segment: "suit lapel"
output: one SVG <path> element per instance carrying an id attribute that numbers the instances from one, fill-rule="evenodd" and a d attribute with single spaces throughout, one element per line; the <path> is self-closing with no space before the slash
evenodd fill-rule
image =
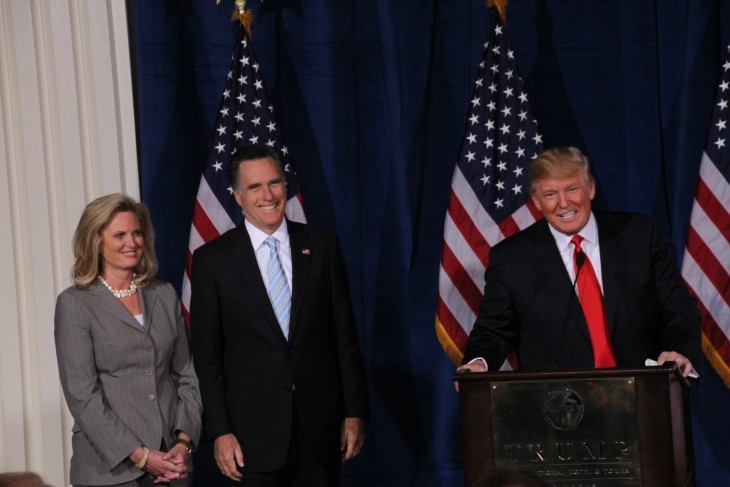
<path id="1" fill-rule="evenodd" d="M 104 286 L 94 283 L 89 289 L 90 293 L 98 297 L 98 306 L 109 315 L 118 319 L 127 325 L 142 333 L 147 333 L 146 326 L 144 329 L 130 312 L 120 303 L 118 299 L 111 294 Z M 144 311 L 144 303 L 143 308 Z"/>
<path id="2" fill-rule="evenodd" d="M 144 329 L 149 333 L 153 324 L 152 315 L 153 317 L 153 311 L 157 301 L 157 290 L 150 287 L 140 288 L 139 292 L 141 297 L 141 303 L 143 315 Z"/>
<path id="3" fill-rule="evenodd" d="M 535 261 L 535 286 L 546 287 L 549 293 L 553 294 L 555 301 L 565 312 L 564 322 L 561 326 L 574 326 L 589 340 L 589 334 L 587 326 L 574 285 L 566 269 L 554 239 L 548 227 L 547 221 L 543 219 L 540 224 L 541 228 L 536 242 L 533 249 L 533 257 Z"/>
<path id="4" fill-rule="evenodd" d="M 305 226 L 290 222 L 288 222 L 289 235 L 290 241 L 292 264 L 292 309 L 290 323 L 290 339 L 293 335 L 293 332 L 296 328 L 306 287 L 309 277 L 313 249 L 311 240 Z"/>
<path id="5" fill-rule="evenodd" d="M 601 264 L 605 311 L 607 317 L 609 330 L 613 331 L 616 325 L 617 306 L 620 300 L 619 296 L 626 280 L 626 268 L 630 250 L 624 243 L 624 235 L 619 231 L 611 226 L 604 215 L 594 213 L 597 222 L 600 247 Z"/>
<path id="6" fill-rule="evenodd" d="M 239 273 L 246 288 L 252 297 L 252 301 L 259 307 L 261 311 L 283 340 L 284 336 L 275 314 L 269 298 L 263 278 L 261 274 L 253 247 L 245 225 L 240 225 L 236 230 L 235 238 L 232 239 L 228 250 L 230 258 L 236 271 Z"/>

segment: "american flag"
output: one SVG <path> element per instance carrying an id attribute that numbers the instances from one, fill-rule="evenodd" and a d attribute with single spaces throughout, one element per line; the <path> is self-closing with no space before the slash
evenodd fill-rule
<path id="1" fill-rule="evenodd" d="M 494 27 L 485 44 L 475 83 L 470 112 L 452 182 L 450 198 L 445 224 L 439 280 L 439 296 L 436 320 L 436 329 L 439 340 L 447 353 L 455 363 L 460 363 L 469 334 L 473 326 L 484 289 L 484 272 L 487 266 L 490 248 L 500 241 L 533 223 L 543 215 L 534 207 L 529 196 L 527 171 L 530 161 L 543 150 L 541 136 L 533 119 L 511 47 L 501 20 L 496 16 Z"/>
<path id="2" fill-rule="evenodd" d="M 682 266 L 682 274 L 692 293 L 698 299 L 702 318 L 702 334 L 703 348 L 708 358 L 724 381 L 730 388 L 730 148 L 730 120 L 730 48 L 729 44 L 716 99 L 712 122 L 701 161 L 699 179 L 693 206 Z"/>
<path id="3" fill-rule="evenodd" d="M 288 151 L 282 143 L 280 132 L 274 117 L 274 109 L 267 96 L 259 66 L 244 26 L 238 26 L 235 45 L 225 87 L 220 101 L 214 134 L 209 150 L 208 159 L 200 183 L 193 214 L 185 274 L 183 279 L 182 300 L 185 315 L 189 323 L 190 285 L 190 267 L 194 250 L 228 230 L 242 223 L 244 218 L 241 209 L 236 202 L 226 174 L 226 165 L 231 154 L 240 146 L 256 143 L 263 144 L 279 149 L 287 157 Z M 305 217 L 298 185 L 293 170 L 287 161 L 285 168 L 288 197 L 286 213 L 289 219 L 304 222 Z"/>

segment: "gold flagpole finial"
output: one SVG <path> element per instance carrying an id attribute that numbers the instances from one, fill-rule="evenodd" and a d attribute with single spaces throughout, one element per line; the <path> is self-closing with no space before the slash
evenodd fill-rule
<path id="1" fill-rule="evenodd" d="M 246 8 L 246 0 L 235 0 L 235 5 L 233 13 L 232 12 L 231 20 L 237 20 L 242 23 L 245 28 L 247 32 L 249 37 L 252 37 L 251 32 L 251 25 L 254 19 L 254 16 L 251 10 Z M 219 5 L 221 0 L 216 0 Z"/>
<path id="2" fill-rule="evenodd" d="M 488 7 L 496 7 L 499 13 L 502 20 L 503 24 L 506 24 L 506 11 L 508 0 L 487 0 L 486 2 Z"/>

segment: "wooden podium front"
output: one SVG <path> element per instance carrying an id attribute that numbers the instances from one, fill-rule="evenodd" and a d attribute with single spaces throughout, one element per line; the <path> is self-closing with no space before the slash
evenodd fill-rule
<path id="1" fill-rule="evenodd" d="M 459 384 L 463 454 L 466 486 L 478 486 L 496 469 L 506 468 L 530 471 L 551 485 L 580 487 L 627 486 L 695 486 L 695 476 L 687 381 L 673 362 L 662 367 L 599 369 L 533 372 L 459 373 L 453 379 Z"/>

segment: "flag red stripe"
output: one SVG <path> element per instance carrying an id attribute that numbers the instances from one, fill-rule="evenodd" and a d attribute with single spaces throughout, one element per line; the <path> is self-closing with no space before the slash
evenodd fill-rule
<path id="1" fill-rule="evenodd" d="M 468 335 L 451 312 L 444 302 L 441 297 L 439 297 L 437 310 L 437 314 L 442 325 L 447 333 L 451 338 L 455 345 L 463 352 L 464 349 L 468 340 Z"/>
<path id="2" fill-rule="evenodd" d="M 488 257 L 490 246 L 481 233 L 475 226 L 473 221 L 464 208 L 456 194 L 452 189 L 449 203 L 448 212 L 452 220 L 464 238 L 465 242 L 470 246 L 475 255 L 485 267 L 488 265 Z"/>
<path id="3" fill-rule="evenodd" d="M 543 215 L 541 211 L 537 208 L 532 199 L 529 199 L 526 204 L 526 205 L 533 217 L 536 221 L 542 219 Z"/>
<path id="4" fill-rule="evenodd" d="M 690 226 L 686 244 L 686 249 L 694 259 L 705 275 L 718 291 L 720 296 L 730 305 L 730 278 L 722 265 L 694 229 Z"/>
<path id="5" fill-rule="evenodd" d="M 192 257 L 192 253 L 189 249 L 186 255 L 185 275 L 187 276 L 191 276 Z"/>
<path id="6" fill-rule="evenodd" d="M 702 208 L 718 230 L 726 240 L 730 242 L 730 214 L 722 204 L 715 196 L 705 182 L 700 178 L 695 198 L 697 202 Z"/>
<path id="7" fill-rule="evenodd" d="M 717 352 L 726 363 L 730 363 L 730 341 L 725 333 L 712 316 L 697 295 L 690 290 L 697 299 L 700 312 L 702 319 L 702 331 L 710 341 Z"/>
<path id="8" fill-rule="evenodd" d="M 444 242 L 442 253 L 442 267 L 473 312 L 477 314 L 479 304 L 483 296 L 481 290 L 476 286 L 466 270 L 447 244 Z"/>
<path id="9" fill-rule="evenodd" d="M 198 233 L 204 242 L 208 242 L 219 236 L 219 233 L 216 227 L 210 219 L 200 204 L 198 200 L 196 200 L 193 215 L 193 223 Z"/>
<path id="10" fill-rule="evenodd" d="M 519 368 L 519 362 L 517 357 L 516 352 L 512 352 L 508 355 L 507 360 L 512 370 L 518 370 Z"/>
<path id="11" fill-rule="evenodd" d="M 521 230 L 512 217 L 507 217 L 498 225 L 504 236 L 507 237 L 513 235 Z"/>
<path id="12" fill-rule="evenodd" d="M 188 338 L 190 338 L 191 334 L 190 327 L 190 317 L 189 312 L 184 305 L 184 304 L 181 303 L 181 307 L 185 322 L 188 334 Z"/>

